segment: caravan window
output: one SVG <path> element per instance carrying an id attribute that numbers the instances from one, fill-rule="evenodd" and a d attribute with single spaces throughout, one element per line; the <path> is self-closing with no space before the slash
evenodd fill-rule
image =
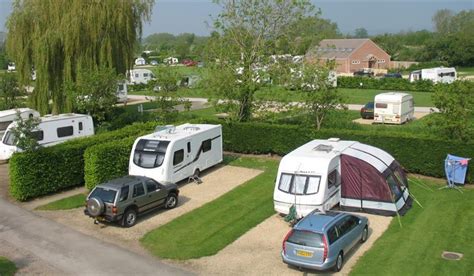
<path id="1" fill-rule="evenodd" d="M 294 175 L 290 174 L 282 173 L 280 177 L 280 181 L 278 187 L 282 192 L 300 195 L 307 194 L 305 195 L 318 193 L 321 176 L 316 176 Z"/>
<path id="2" fill-rule="evenodd" d="M 44 132 L 40 130 L 38 131 L 33 131 L 31 132 L 32 138 L 36 139 L 38 141 L 42 141 L 44 138 Z"/>
<path id="3" fill-rule="evenodd" d="M 63 137 L 72 136 L 73 134 L 73 126 L 66 126 L 68 127 L 63 127 L 57 128 L 57 137 L 59 138 Z"/>
<path id="4" fill-rule="evenodd" d="M 143 73 L 144 78 L 145 77 L 148 77 L 148 73 Z"/>
<path id="5" fill-rule="evenodd" d="M 141 139 L 136 145 L 134 154 L 133 159 L 134 164 L 143 168 L 155 168 L 161 166 L 164 160 L 166 151 L 170 141 L 162 141 Z"/>
<path id="6" fill-rule="evenodd" d="M 11 131 L 7 131 L 4 137 L 3 142 L 5 145 L 9 145 L 10 146 L 14 145 L 15 140 L 15 136 L 14 135 Z"/>
<path id="7" fill-rule="evenodd" d="M 387 104 L 385 103 L 376 103 L 376 108 L 387 108 Z"/>
<path id="8" fill-rule="evenodd" d="M 328 188 L 330 188 L 334 186 L 337 186 L 338 183 L 337 182 L 338 171 L 337 170 L 333 170 L 330 174 L 329 172 L 328 179 Z"/>
<path id="9" fill-rule="evenodd" d="M 181 150 L 175 151 L 174 154 L 173 161 L 173 165 L 176 165 L 181 163 L 184 159 L 184 151 L 182 148 Z"/>
<path id="10" fill-rule="evenodd" d="M 212 146 L 212 143 L 211 139 L 209 139 L 202 142 L 202 151 L 205 152 L 210 151 Z"/>
<path id="11" fill-rule="evenodd" d="M 78 127 L 79 127 L 79 131 L 82 131 L 83 129 L 83 123 L 81 122 L 79 122 Z"/>

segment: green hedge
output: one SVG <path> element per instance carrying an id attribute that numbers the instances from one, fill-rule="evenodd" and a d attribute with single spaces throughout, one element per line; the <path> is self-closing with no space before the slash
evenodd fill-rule
<path id="1" fill-rule="evenodd" d="M 284 125 L 275 125 L 260 123 L 224 123 L 220 121 L 207 121 L 207 123 L 223 123 L 224 150 L 234 152 L 260 154 L 272 153 L 280 155 L 286 154 L 305 143 L 313 139 L 326 139 L 332 137 L 336 137 L 346 140 L 353 140 L 368 144 L 383 149 L 391 154 L 404 166 L 407 171 L 435 177 L 444 177 L 444 160 L 447 153 L 470 157 L 474 156 L 474 144 L 468 144 L 417 136 L 408 133 L 386 132 L 382 133 L 375 131 L 370 132 L 357 130 L 350 130 L 328 129 L 317 131 L 296 126 Z M 86 159 L 86 167 L 91 168 L 91 180 L 89 187 L 114 177 L 127 174 L 128 159 L 132 141 L 124 140 L 120 143 L 112 143 L 101 145 L 97 149 L 91 148 Z M 467 182 L 471 184 L 474 180 L 473 167 L 471 163 Z M 112 160 L 105 163 L 104 159 Z M 109 165 L 112 169 L 108 171 Z"/>
<path id="2" fill-rule="evenodd" d="M 85 163 L 84 168 L 85 173 L 84 178 L 86 187 L 90 190 L 99 184 L 108 180 L 125 175 L 127 175 L 130 152 L 134 141 L 136 137 L 129 137 L 116 142 L 112 142 L 93 146 L 87 149 L 84 154 Z"/>
<path id="3" fill-rule="evenodd" d="M 156 126 L 157 122 L 151 122 L 147 123 L 135 124 L 116 131 L 109 132 L 85 138 L 77 139 L 52 147 L 44 148 L 34 152 L 28 153 L 16 153 L 10 160 L 10 193 L 15 199 L 23 201 L 32 198 L 59 191 L 72 186 L 78 186 L 84 183 L 84 162 L 83 155 L 86 149 L 91 146 L 125 138 L 133 136 L 138 136 L 150 131 Z"/>
<path id="4" fill-rule="evenodd" d="M 426 80 L 422 80 L 411 83 L 408 79 L 394 78 L 384 78 L 376 79 L 378 78 L 358 77 L 349 77 L 341 76 L 337 78 L 338 87 L 343 88 L 354 88 L 375 89 L 386 90 L 409 91 L 434 92 L 434 85 L 432 81 Z"/>

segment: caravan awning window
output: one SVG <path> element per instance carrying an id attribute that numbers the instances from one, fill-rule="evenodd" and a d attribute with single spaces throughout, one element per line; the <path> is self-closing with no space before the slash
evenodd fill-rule
<path id="1" fill-rule="evenodd" d="M 164 160 L 167 147 L 168 147 L 169 141 L 162 141 L 141 139 L 136 145 L 134 154 L 133 159 L 134 164 L 140 167 L 145 168 L 156 168 L 161 166 Z"/>
<path id="2" fill-rule="evenodd" d="M 320 176 L 306 175 L 296 175 L 292 174 L 282 173 L 280 177 L 280 181 L 278 187 L 280 191 L 287 193 L 299 195 L 303 195 L 316 194 L 319 190 L 319 186 L 321 178 Z"/>

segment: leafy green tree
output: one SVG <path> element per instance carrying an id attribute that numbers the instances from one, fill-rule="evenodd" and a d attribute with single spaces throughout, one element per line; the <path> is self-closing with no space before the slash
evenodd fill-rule
<path id="1" fill-rule="evenodd" d="M 474 135 L 474 124 L 472 123 L 474 119 L 474 83 L 469 81 L 457 81 L 451 84 L 439 84 L 435 86 L 435 92 L 433 95 L 433 101 L 436 107 L 440 110 L 440 114 L 436 114 L 434 118 L 433 124 L 444 136 L 449 138 L 467 141 L 471 140 Z"/>
<path id="2" fill-rule="evenodd" d="M 105 67 L 100 69 L 97 71 L 85 71 L 83 70 L 79 72 L 75 83 L 71 83 L 67 90 L 72 94 L 72 98 L 76 99 L 74 103 L 74 110 L 81 113 L 85 113 L 91 115 L 96 123 L 102 122 L 106 119 L 107 115 L 111 113 L 115 103 L 117 102 L 117 98 L 116 94 L 118 83 L 118 77 L 116 74 L 114 69 Z"/>
<path id="3" fill-rule="evenodd" d="M 40 147 L 38 143 L 38 132 L 35 131 L 40 122 L 41 122 L 39 118 L 35 117 L 29 117 L 28 119 L 24 119 L 21 117 L 19 112 L 18 112 L 15 120 L 16 126 L 10 130 L 14 138 L 14 144 L 23 151 L 29 152 L 36 150 Z"/>
<path id="4" fill-rule="evenodd" d="M 435 31 L 442 34 L 446 34 L 451 32 L 451 21 L 453 17 L 453 11 L 452 11 L 448 9 L 441 9 L 436 12 L 432 19 L 433 23 L 434 23 Z"/>
<path id="5" fill-rule="evenodd" d="M 154 98 L 154 102 L 157 104 L 155 112 L 159 119 L 165 122 L 171 122 L 175 120 L 178 115 L 178 111 L 175 107 L 184 101 L 177 94 L 178 85 L 182 78 L 182 75 L 176 70 L 172 70 L 166 67 L 159 67 L 156 73 L 156 80 L 149 83 L 149 89 L 157 90 L 158 94 Z"/>
<path id="6" fill-rule="evenodd" d="M 305 63 L 300 70 L 294 80 L 293 87 L 305 95 L 302 105 L 303 109 L 309 114 L 312 122 L 318 131 L 320 129 L 324 120 L 331 111 L 338 109 L 345 109 L 342 95 L 338 92 L 337 88 L 333 83 L 333 76 L 331 71 L 334 67 L 334 63 L 323 65 L 316 63 Z"/>
<path id="7" fill-rule="evenodd" d="M 138 39 L 141 35 L 143 20 L 149 20 L 154 2 L 153 0 L 104 0 L 100 1 L 92 0 L 46 0 L 42 1 L 30 0 L 14 0 L 13 8 L 7 22 L 8 33 L 7 42 L 7 51 L 10 57 L 16 62 L 20 84 L 29 84 L 32 66 L 36 68 L 37 79 L 32 98 L 33 107 L 43 114 L 50 112 L 55 113 L 67 112 L 72 110 L 74 99 L 64 92 L 66 82 L 76 82 L 78 72 L 82 70 L 97 71 L 103 67 L 113 68 L 117 74 L 125 74 L 127 70 L 131 68 Z"/>
<path id="8" fill-rule="evenodd" d="M 357 38 L 367 38 L 369 37 L 368 32 L 366 29 L 361 27 L 362 28 L 359 28 L 355 29 L 354 33 L 354 37 Z"/>
<path id="9" fill-rule="evenodd" d="M 222 11 L 214 21 L 214 27 L 219 35 L 213 35 L 209 41 L 207 58 L 210 69 L 209 78 L 207 82 L 209 88 L 217 92 L 217 97 L 224 100 L 227 111 L 231 113 L 231 117 L 239 121 L 247 121 L 251 118 L 255 92 L 266 84 L 260 77 L 259 71 L 264 71 L 270 54 L 272 54 L 272 48 L 268 45 L 274 45 L 277 40 L 288 35 L 288 27 L 303 17 L 310 14 L 314 10 L 314 6 L 309 1 L 303 0 L 294 1 L 290 0 L 215 0 L 214 2 L 221 6 Z"/>
<path id="10" fill-rule="evenodd" d="M 9 73 L 5 73 L 0 76 L 0 110 L 15 108 L 20 106 L 19 97 L 26 95 L 26 92 L 20 88 L 16 78 L 16 74 Z"/>

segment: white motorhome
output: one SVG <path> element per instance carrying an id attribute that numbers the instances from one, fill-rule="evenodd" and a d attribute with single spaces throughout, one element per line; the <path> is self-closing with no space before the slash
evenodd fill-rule
<path id="1" fill-rule="evenodd" d="M 313 140 L 303 145 L 284 156 L 280 162 L 274 190 L 274 210 L 281 214 L 288 214 L 291 206 L 295 205 L 297 217 L 303 217 L 315 209 L 322 211 L 328 210 L 339 204 L 341 209 L 389 215 L 402 214 L 411 206 L 407 184 L 407 178 L 398 162 L 389 154 L 381 149 L 354 141 L 343 141 L 336 138 L 331 138 L 327 140 Z"/>
<path id="2" fill-rule="evenodd" d="M 127 102 L 128 98 L 128 89 L 126 81 L 119 81 L 117 85 L 117 89 L 116 94 L 117 98 L 117 102 L 123 103 Z"/>
<path id="3" fill-rule="evenodd" d="M 138 66 L 142 65 L 146 65 L 146 60 L 144 58 L 140 57 L 138 58 L 136 58 L 134 63 L 136 63 L 134 64 Z"/>
<path id="4" fill-rule="evenodd" d="M 3 134 L 7 128 L 17 117 L 17 113 L 19 113 L 21 117 L 21 118 L 26 119 L 36 117 L 40 117 L 40 115 L 38 111 L 28 108 L 18 108 L 16 109 L 12 109 L 0 111 L 0 134 Z"/>
<path id="5" fill-rule="evenodd" d="M 146 84 L 151 80 L 155 78 L 154 74 L 150 70 L 146 69 L 134 69 L 129 71 L 129 76 L 131 85 L 132 84 Z"/>
<path id="6" fill-rule="evenodd" d="M 51 115 L 47 115 L 39 118 L 41 121 L 33 133 L 37 140 L 40 146 L 45 147 L 51 146 L 76 138 L 94 135 L 94 129 L 92 117 L 88 115 L 78 114 L 74 114 Z M 12 122 L 8 127 L 0 143 L 0 160 L 6 160 L 10 158 L 14 152 L 22 151 L 15 144 L 15 137 L 11 130 L 12 128 L 16 127 L 16 122 Z"/>
<path id="7" fill-rule="evenodd" d="M 455 81 L 457 77 L 457 73 L 454 67 L 437 67 L 435 68 L 430 68 L 413 71 L 410 73 L 409 78 L 410 82 L 414 82 L 418 80 L 430 80 L 436 83 L 451 83 Z"/>
<path id="8" fill-rule="evenodd" d="M 222 136 L 222 129 L 221 125 L 200 124 L 184 124 L 175 127 L 169 126 L 162 128 L 157 128 L 154 133 L 137 138 L 134 144 L 130 155 L 129 166 L 129 174 L 149 177 L 163 184 L 176 183 L 184 179 L 191 177 L 198 177 L 200 172 L 223 161 Z"/>
<path id="9" fill-rule="evenodd" d="M 374 123 L 397 124 L 402 124 L 406 122 L 414 119 L 414 103 L 413 96 L 407 93 L 395 92 L 387 92 L 376 95 L 374 99 Z"/>

